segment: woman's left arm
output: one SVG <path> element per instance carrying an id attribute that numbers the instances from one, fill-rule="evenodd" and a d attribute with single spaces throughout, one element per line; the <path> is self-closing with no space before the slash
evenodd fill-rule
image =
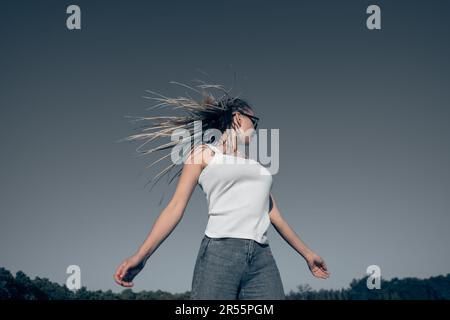
<path id="1" fill-rule="evenodd" d="M 270 194 L 270 204 L 269 215 L 271 222 L 274 227 L 284 240 L 300 254 L 306 261 L 310 270 L 315 277 L 326 279 L 330 274 L 328 270 L 324 260 L 309 248 L 300 238 L 284 219 L 281 214 L 274 199 L 272 194 Z"/>

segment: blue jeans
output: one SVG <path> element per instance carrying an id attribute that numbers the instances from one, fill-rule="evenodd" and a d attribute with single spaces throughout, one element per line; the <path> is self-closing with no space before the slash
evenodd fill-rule
<path id="1" fill-rule="evenodd" d="M 204 234 L 199 250 L 193 274 L 191 294 L 190 300 L 246 300 L 257 299 L 282 300 L 286 299 L 280 274 L 268 243 L 261 244 L 251 239 L 233 238 L 229 237 L 223 238 L 211 238 Z"/>

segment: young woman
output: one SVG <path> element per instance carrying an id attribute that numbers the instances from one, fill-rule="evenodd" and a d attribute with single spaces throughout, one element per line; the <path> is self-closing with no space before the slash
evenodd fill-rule
<path id="1" fill-rule="evenodd" d="M 192 146 L 186 154 L 175 191 L 170 201 L 155 222 L 145 241 L 133 255 L 122 262 L 116 270 L 114 278 L 117 283 L 125 287 L 132 287 L 134 278 L 142 269 L 149 258 L 172 231 L 180 221 L 193 191 L 198 184 L 206 195 L 209 212 L 209 220 L 199 248 L 192 279 L 191 299 L 285 299 L 283 286 L 278 268 L 271 251 L 266 232 L 271 224 L 288 244 L 294 248 L 306 261 L 311 272 L 316 277 L 324 279 L 330 277 L 324 260 L 310 249 L 297 235 L 283 218 L 271 193 L 272 177 L 266 168 L 240 151 L 240 146 L 249 144 L 256 131 L 258 119 L 252 107 L 243 99 L 232 97 L 226 92 L 219 100 L 207 92 L 201 104 L 187 98 L 156 98 L 163 105 L 174 105 L 190 112 L 190 117 L 163 117 L 141 118 L 141 120 L 159 120 L 159 124 L 149 128 L 162 129 L 150 134 L 146 128 L 145 133 L 132 136 L 127 140 L 149 138 L 154 139 L 162 135 L 170 135 L 177 129 L 182 128 L 193 131 L 193 136 L 203 135 L 203 131 L 216 128 L 220 134 L 217 140 Z M 162 150 L 177 145 L 176 141 L 163 145 L 150 151 Z M 200 132 L 193 130 L 195 121 L 202 121 Z M 204 85 L 199 87 L 204 90 L 208 88 L 223 89 L 219 86 Z M 158 175 L 164 174 L 176 164 L 172 164 Z"/>

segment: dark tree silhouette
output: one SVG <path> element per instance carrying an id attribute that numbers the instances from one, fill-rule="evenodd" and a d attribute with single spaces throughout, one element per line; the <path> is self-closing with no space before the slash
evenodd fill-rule
<path id="1" fill-rule="evenodd" d="M 358 280 L 354 278 L 347 289 L 333 290 L 313 290 L 308 284 L 298 285 L 295 292 L 291 290 L 285 297 L 289 300 L 389 300 L 395 299 L 450 300 L 450 274 L 425 279 L 409 278 L 400 279 L 394 278 L 388 281 L 382 280 L 381 289 L 368 290 L 367 285 L 367 277 Z M 136 292 L 128 288 L 119 293 L 115 293 L 110 290 L 105 291 L 99 290 L 90 292 L 85 286 L 75 292 L 69 290 L 66 286 L 55 283 L 46 278 L 37 277 L 33 280 L 20 270 L 13 276 L 10 271 L 0 267 L 0 300 L 187 300 L 190 296 L 190 292 L 175 294 L 159 290 L 155 291 L 144 291 Z"/>

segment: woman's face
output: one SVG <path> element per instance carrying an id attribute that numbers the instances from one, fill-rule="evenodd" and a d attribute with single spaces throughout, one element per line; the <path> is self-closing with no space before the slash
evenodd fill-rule
<path id="1" fill-rule="evenodd" d="M 237 121 L 238 125 L 238 130 L 240 130 L 245 144 L 249 144 L 253 136 L 256 132 L 255 132 L 252 120 L 247 116 L 241 113 L 236 113 L 235 116 L 235 121 Z M 254 116 L 254 112 L 251 110 L 245 110 L 245 113 L 250 114 L 248 115 Z"/>

